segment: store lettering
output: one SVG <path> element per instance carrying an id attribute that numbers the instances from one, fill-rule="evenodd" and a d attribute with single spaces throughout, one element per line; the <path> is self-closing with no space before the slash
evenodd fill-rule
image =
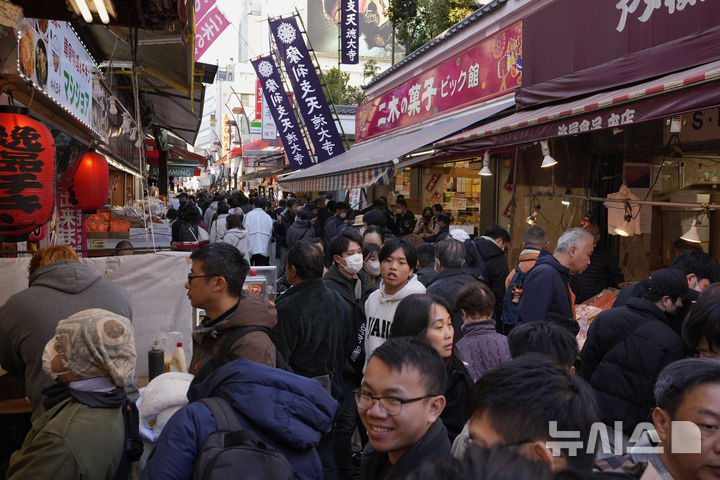
<path id="1" fill-rule="evenodd" d="M 613 113 L 609 114 L 604 120 L 602 116 L 597 116 L 590 120 L 585 119 L 581 121 L 574 121 L 568 124 L 559 125 L 557 131 L 558 136 L 569 135 L 574 135 L 604 128 L 604 126 L 611 128 L 634 123 L 636 111 L 633 109 L 626 109 L 622 114 Z"/>
<path id="2" fill-rule="evenodd" d="M 4 190 L 7 195 L 0 197 L 0 209 L 7 211 L 17 210 L 28 214 L 41 209 L 39 196 L 24 194 L 27 189 L 42 189 L 43 185 L 38 179 L 37 173 L 41 173 L 44 162 L 38 159 L 39 155 L 44 149 L 39 141 L 41 136 L 34 128 L 26 126 L 15 126 L 9 136 L 5 128 L 0 125 L 0 190 Z M 14 217 L 8 213 L 3 213 L 0 217 L 1 222 L 10 224 L 14 223 Z"/>
<path id="3" fill-rule="evenodd" d="M 71 76 L 67 71 L 63 71 L 65 80 L 64 85 L 65 98 L 67 101 L 84 115 L 86 115 L 88 110 L 90 97 L 88 93 L 82 91 L 81 93 L 82 85 Z"/>
<path id="4" fill-rule="evenodd" d="M 645 23 L 651 18 L 655 10 L 660 9 L 664 6 L 666 7 L 669 15 L 673 14 L 677 11 L 683 11 L 688 5 L 692 6 L 696 5 L 696 1 L 704 2 L 706 0 L 642 0 L 644 7 L 641 14 L 638 18 L 639 21 Z M 619 32 L 623 32 L 626 26 L 628 16 L 635 13 L 641 5 L 641 0 L 619 0 L 616 5 L 616 9 L 620 12 L 620 18 L 616 30 Z"/>
<path id="5" fill-rule="evenodd" d="M 706 126 L 711 126 L 712 117 L 704 117 L 703 111 L 695 111 L 692 116 L 692 121 L 691 125 L 694 130 L 699 130 Z M 716 125 L 720 128 L 720 108 L 715 110 L 715 114 Z"/>

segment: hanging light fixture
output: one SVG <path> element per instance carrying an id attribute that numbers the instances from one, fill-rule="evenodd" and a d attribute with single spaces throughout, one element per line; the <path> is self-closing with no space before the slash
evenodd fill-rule
<path id="1" fill-rule="evenodd" d="M 625 201 L 625 211 L 623 225 L 619 226 L 614 229 L 614 233 L 620 236 L 625 237 L 629 237 L 630 235 L 629 230 L 630 232 L 630 223 L 632 220 L 632 208 L 629 202 Z"/>
<path id="2" fill-rule="evenodd" d="M 489 167 L 489 150 L 486 150 L 483 157 L 483 166 L 479 173 L 479 175 L 484 176 L 492 176 L 492 173 Z"/>
<path id="3" fill-rule="evenodd" d="M 122 132 L 126 133 L 130 132 L 131 126 L 131 119 L 130 115 L 126 112 L 124 112 L 123 115 L 123 121 L 121 126 Z"/>
<path id="4" fill-rule="evenodd" d="M 541 140 L 540 143 L 543 156 L 543 160 L 540 168 L 546 168 L 554 166 L 558 163 L 550 154 L 550 148 L 549 150 L 548 140 Z"/>
<path id="5" fill-rule="evenodd" d="M 110 104 L 108 112 L 112 115 L 117 115 L 118 111 L 115 97 L 110 97 Z"/>
<path id="6" fill-rule="evenodd" d="M 562 198 L 561 203 L 563 206 L 567 207 L 571 205 L 571 202 L 569 197 L 568 196 L 572 194 L 570 187 L 571 186 L 567 186 L 565 194 L 566 196 Z"/>
<path id="7" fill-rule="evenodd" d="M 99 16 L 101 20 L 104 24 L 108 24 L 110 20 L 105 4 L 105 0 L 94 0 L 94 4 Z"/>
<path id="8" fill-rule="evenodd" d="M 694 218 L 691 225 L 690 229 L 681 236 L 680 239 L 691 243 L 697 243 L 697 244 L 701 243 L 698 232 L 697 227 L 700 223 L 699 218 Z"/>
<path id="9" fill-rule="evenodd" d="M 539 203 L 538 203 L 534 210 L 525 220 L 528 225 L 535 225 L 537 221 L 537 217 L 539 213 L 541 207 Z"/>

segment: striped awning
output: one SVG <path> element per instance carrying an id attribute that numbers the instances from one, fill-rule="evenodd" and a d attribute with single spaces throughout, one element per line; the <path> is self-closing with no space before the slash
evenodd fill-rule
<path id="1" fill-rule="evenodd" d="M 377 167 L 375 168 L 345 173 L 323 177 L 317 177 L 292 181 L 280 181 L 284 190 L 299 192 L 320 191 L 331 191 L 355 188 L 363 188 L 375 185 L 389 185 L 393 174 L 393 167 Z"/>
<path id="2" fill-rule="evenodd" d="M 690 69 L 623 88 L 596 94 L 567 103 L 519 112 L 496 121 L 436 142 L 435 148 L 446 153 L 457 153 L 535 141 L 552 137 L 575 135 L 647 121 L 720 105 L 720 60 Z"/>

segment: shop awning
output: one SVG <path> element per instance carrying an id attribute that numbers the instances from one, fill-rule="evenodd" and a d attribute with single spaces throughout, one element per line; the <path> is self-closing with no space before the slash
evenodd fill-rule
<path id="1" fill-rule="evenodd" d="M 324 162 L 292 174 L 278 181 L 285 190 L 298 191 L 325 191 L 366 187 L 377 183 L 381 184 L 389 182 L 396 159 L 483 120 L 515 104 L 512 94 L 460 111 L 448 114 L 397 133 L 357 144 L 344 153 Z M 398 166 L 408 166 L 426 158 L 409 159 Z"/>
<path id="2" fill-rule="evenodd" d="M 490 148 L 531 142 L 549 138 L 587 133 L 598 130 L 620 127 L 720 105 L 720 61 L 717 61 L 631 86 L 597 94 L 571 102 L 517 113 L 435 143 L 436 149 L 444 153 L 462 153 Z"/>

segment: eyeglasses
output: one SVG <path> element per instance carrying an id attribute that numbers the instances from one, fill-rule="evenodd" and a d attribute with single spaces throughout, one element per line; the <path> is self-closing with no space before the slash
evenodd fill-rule
<path id="1" fill-rule="evenodd" d="M 188 283 L 191 283 L 193 278 L 204 278 L 218 276 L 216 275 L 195 275 L 189 274 L 188 273 L 187 278 Z"/>
<path id="2" fill-rule="evenodd" d="M 403 404 L 411 403 L 428 398 L 433 397 L 438 395 L 431 394 L 415 398 L 405 399 L 389 396 L 376 397 L 368 393 L 361 390 L 355 390 L 354 393 L 358 408 L 365 410 L 371 409 L 376 401 L 378 401 L 381 409 L 383 411 L 388 415 L 393 416 L 399 415 L 401 413 Z"/>

